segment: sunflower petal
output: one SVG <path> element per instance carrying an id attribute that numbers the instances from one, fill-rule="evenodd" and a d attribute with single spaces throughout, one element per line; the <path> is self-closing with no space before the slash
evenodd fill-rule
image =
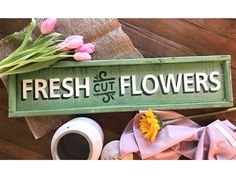
<path id="1" fill-rule="evenodd" d="M 154 142 L 155 141 L 157 136 L 159 132 L 162 127 L 162 125 L 160 121 L 159 120 L 152 111 L 150 108 L 148 111 L 141 115 L 141 117 L 139 121 L 139 128 L 142 134 L 144 134 L 144 138 L 148 139 L 152 142 Z"/>

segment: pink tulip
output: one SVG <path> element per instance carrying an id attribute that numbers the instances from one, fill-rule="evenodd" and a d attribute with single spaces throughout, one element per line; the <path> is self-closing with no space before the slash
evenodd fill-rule
<path id="1" fill-rule="evenodd" d="M 66 51 L 70 50 L 70 49 L 66 47 L 66 43 L 64 41 L 62 42 L 58 44 L 57 43 L 57 47 L 61 48 L 60 49 L 60 51 Z"/>
<path id="2" fill-rule="evenodd" d="M 83 44 L 83 40 L 78 38 L 74 38 L 76 39 L 73 39 L 68 42 L 66 42 L 66 47 L 71 49 L 75 49 L 81 47 Z"/>
<path id="3" fill-rule="evenodd" d="M 83 45 L 79 48 L 75 50 L 77 51 L 75 52 L 82 52 L 89 53 L 93 53 L 95 50 L 95 45 L 91 43 L 88 43 Z"/>
<path id="4" fill-rule="evenodd" d="M 63 41 L 66 43 L 66 47 L 71 49 L 75 49 L 81 47 L 83 44 L 83 37 L 78 35 L 73 35 L 68 37 Z"/>
<path id="5" fill-rule="evenodd" d="M 72 40 L 73 39 L 82 39 L 83 41 L 83 36 L 77 35 L 70 35 L 72 36 L 68 36 L 65 40 L 66 43 Z"/>
<path id="6" fill-rule="evenodd" d="M 56 25 L 57 21 L 57 19 L 55 18 L 50 18 L 46 19 L 42 24 L 41 27 L 41 32 L 42 34 L 46 34 L 51 33 L 54 29 Z"/>
<path id="7" fill-rule="evenodd" d="M 78 61 L 91 60 L 91 55 L 88 53 L 79 52 L 74 54 L 74 59 Z"/>

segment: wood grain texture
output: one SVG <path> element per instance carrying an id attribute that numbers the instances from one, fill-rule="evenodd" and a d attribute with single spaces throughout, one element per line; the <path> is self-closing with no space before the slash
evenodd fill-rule
<path id="1" fill-rule="evenodd" d="M 127 34 L 130 38 L 134 45 L 145 57 L 168 56 L 209 55 L 220 54 L 231 55 L 231 66 L 233 89 L 233 93 L 236 93 L 236 73 L 235 69 L 236 61 L 236 41 L 235 32 L 236 19 L 119 19 L 123 29 Z M 226 118 L 230 119 L 232 122 L 236 122 L 233 117 L 236 117 L 236 112 L 231 112 L 233 113 L 224 114 L 219 117 L 223 119 Z M 201 110 L 179 111 L 182 113 L 187 115 L 205 111 L 208 112 L 213 110 Z M 233 94 L 234 100 L 234 104 L 236 100 L 236 94 Z M 199 121 L 204 124 L 206 124 L 209 122 Z"/>
<path id="2" fill-rule="evenodd" d="M 128 35 L 137 49 L 146 57 L 180 56 L 201 55 L 214 55 L 218 54 L 223 55 L 232 55 L 232 65 L 231 65 L 233 85 L 233 92 L 235 93 L 236 89 L 236 28 L 236 19 L 118 19 L 122 24 L 122 28 Z M 35 140 L 32 135 L 23 119 L 12 120 L 7 117 L 8 111 L 8 103 L 7 94 L 0 80 L 0 159 L 51 159 L 50 148 L 50 144 L 51 138 L 54 132 L 51 132 L 39 140 Z M 128 113 L 98 114 L 86 115 L 92 117 L 103 127 L 105 135 L 105 143 L 119 138 L 125 126 L 132 117 L 134 116 L 135 112 Z M 0 35 L 5 35 L 26 23 L 26 20 L 18 21 L 16 24 L 16 21 L 1 19 L 0 22 Z M 232 112 L 205 120 L 201 120 L 197 121 L 203 125 L 208 124 L 216 118 L 228 118 L 235 123 L 236 112 Z M 183 114 L 190 115 L 197 113 L 209 112 L 213 109 L 203 109 L 199 110 L 184 110 L 178 111 Z M 234 103 L 236 100 L 236 93 L 234 95 Z"/>

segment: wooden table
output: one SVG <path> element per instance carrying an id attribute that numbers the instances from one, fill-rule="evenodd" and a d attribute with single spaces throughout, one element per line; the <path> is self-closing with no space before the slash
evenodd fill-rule
<path id="1" fill-rule="evenodd" d="M 236 88 L 236 69 L 236 20 L 232 19 L 119 19 L 123 29 L 130 38 L 137 49 L 146 57 L 180 56 L 205 55 L 232 55 L 232 70 L 233 90 L 235 94 Z M 0 159 L 51 159 L 50 144 L 54 131 L 51 132 L 39 140 L 34 139 L 24 119 L 8 119 L 8 102 L 7 93 L 2 83 L 0 81 Z M 133 112 L 129 113 L 116 113 L 112 119 L 101 118 L 99 114 L 95 118 L 103 128 L 105 135 L 105 142 L 118 139 L 128 121 L 127 116 L 131 118 L 136 113 Z M 0 37 L 20 29 L 26 25 L 31 20 L 27 19 L 8 20 L 4 19 L 0 19 Z M 213 111 L 208 109 L 203 109 L 199 110 L 184 110 L 178 111 L 184 114 L 188 115 L 192 114 Z M 234 119 L 236 112 L 222 115 L 216 118 L 228 118 L 234 123 L 236 123 Z M 205 121 L 198 120 L 199 124 L 206 125 L 217 117 L 213 117 Z"/>

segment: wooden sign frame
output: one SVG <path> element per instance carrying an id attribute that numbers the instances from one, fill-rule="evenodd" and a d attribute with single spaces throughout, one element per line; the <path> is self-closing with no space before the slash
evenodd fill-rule
<path id="1" fill-rule="evenodd" d="M 103 60 L 96 60 L 80 62 L 68 61 L 61 61 L 49 68 L 30 73 L 9 76 L 9 117 L 37 116 L 71 114 L 110 112 L 134 111 L 151 108 L 153 109 L 164 110 L 189 109 L 198 108 L 233 107 L 233 101 L 231 77 L 230 56 L 224 55 L 218 56 L 171 57 L 159 58 Z M 83 78 L 79 80 L 74 78 L 83 75 Z M 85 83 L 88 76 L 90 80 L 88 85 Z M 50 86 L 48 93 L 46 93 L 46 88 Z M 84 87 L 90 85 L 89 89 Z M 102 83 L 104 88 L 100 88 Z M 34 87 L 37 81 L 38 85 Z M 61 91 L 59 87 L 65 90 Z M 181 81 L 181 85 L 177 84 Z M 37 88 L 37 93 L 34 89 Z M 58 95 L 62 96 L 59 99 Z M 218 77 L 218 83 L 216 77 Z M 45 90 L 42 90 L 43 86 Z M 49 90 L 53 90 L 53 93 Z"/>

